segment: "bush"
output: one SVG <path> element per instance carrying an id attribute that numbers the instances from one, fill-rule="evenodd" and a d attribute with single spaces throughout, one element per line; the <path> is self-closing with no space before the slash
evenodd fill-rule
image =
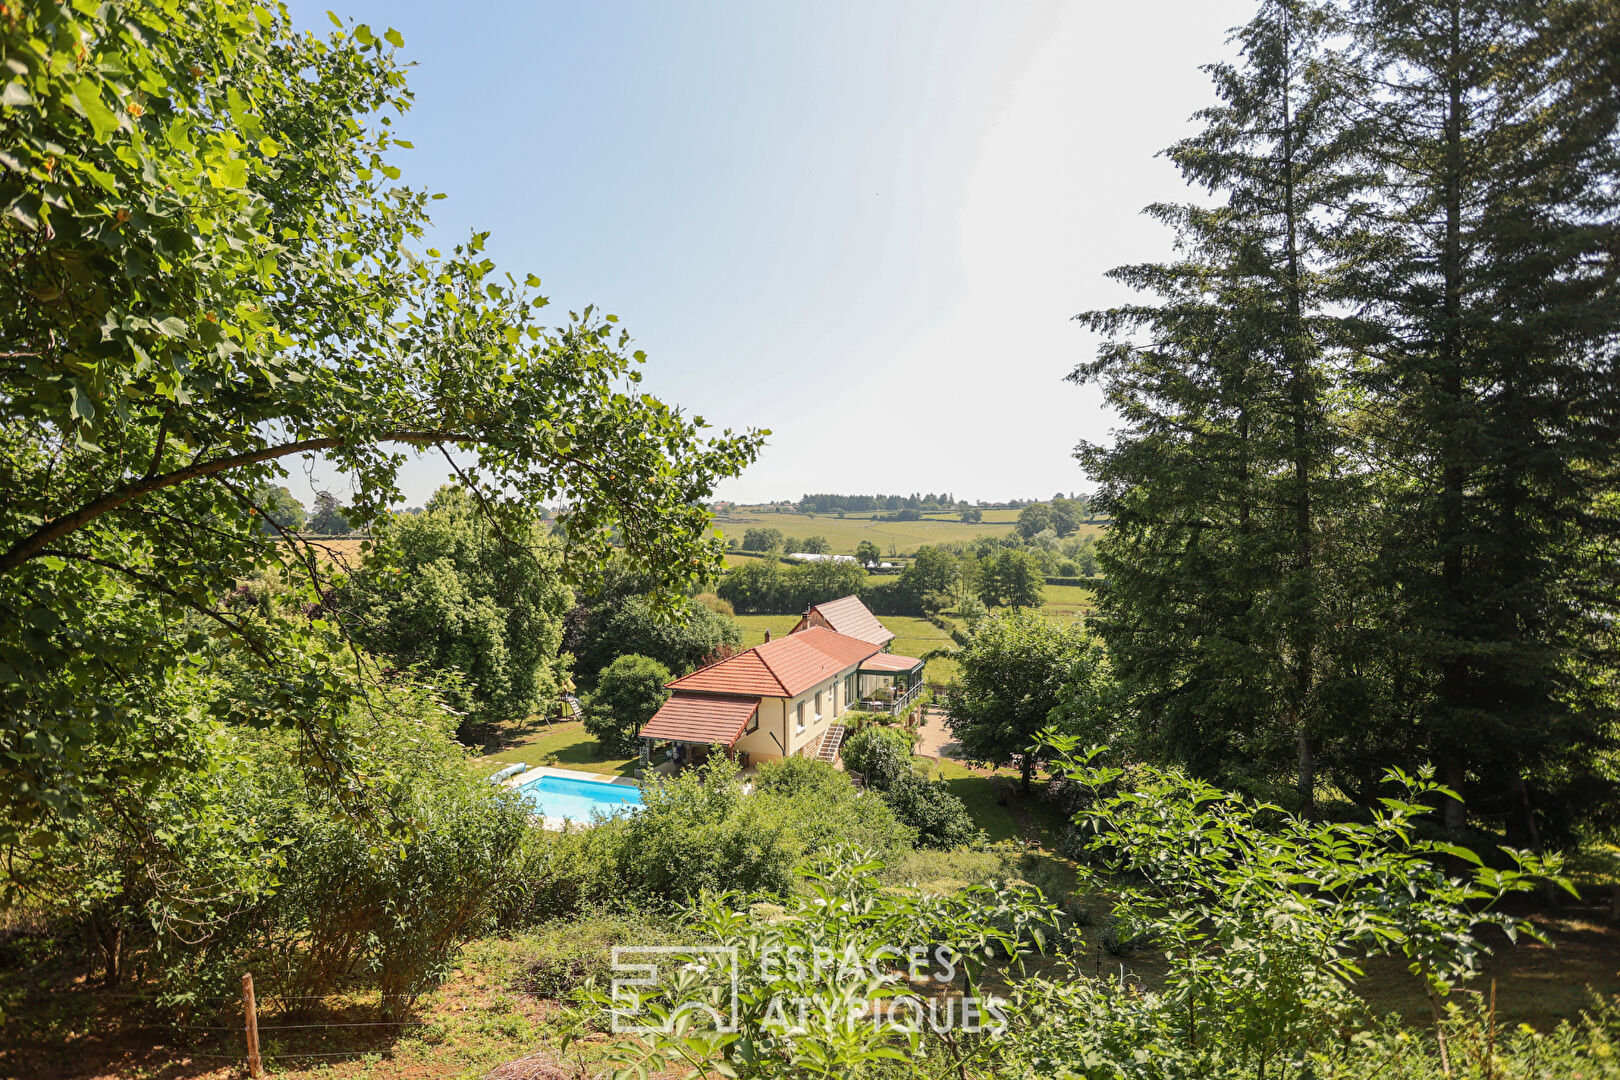
<path id="1" fill-rule="evenodd" d="M 917 836 L 877 794 L 858 791 L 847 774 L 828 763 L 802 758 L 790 758 L 759 765 L 755 796 L 762 816 L 787 821 L 804 856 L 844 843 L 855 844 L 886 859 L 911 851 Z"/>
<path id="2" fill-rule="evenodd" d="M 629 896 L 670 903 L 686 902 L 705 890 L 742 889 L 781 892 L 791 883 L 791 869 L 802 847 L 790 821 L 766 813 L 760 800 L 743 795 L 733 764 L 717 757 L 708 764 L 661 782 L 650 782 L 643 792 L 643 810 L 560 837 L 554 867 L 578 880 L 581 903 L 610 903 Z"/>
<path id="3" fill-rule="evenodd" d="M 916 833 L 900 822 L 880 797 L 857 791 L 848 777 L 826 763 L 800 758 L 760 764 L 754 794 L 745 796 L 733 765 L 719 757 L 706 765 L 645 788 L 643 811 L 555 837 L 550 850 L 529 863 L 536 878 L 521 885 L 525 894 L 544 902 L 543 914 L 556 914 L 570 904 L 580 908 L 626 900 L 678 905 L 696 898 L 703 890 L 743 889 L 781 895 L 792 886 L 792 867 L 808 854 L 847 840 L 889 857 L 910 851 Z"/>
<path id="4" fill-rule="evenodd" d="M 386 1011 L 396 1014 L 443 978 L 464 943 L 491 928 L 506 902 L 505 886 L 530 834 L 528 809 L 514 792 L 491 786 L 468 768 L 465 753 L 451 738 L 456 722 L 433 691 L 408 681 L 363 688 L 348 714 L 333 718 L 351 753 L 342 776 L 360 782 L 337 790 L 312 780 L 302 741 L 295 733 L 237 728 L 212 731 L 225 767 L 196 778 L 221 788 L 219 817 L 163 818 L 169 836 L 156 835 L 143 856 L 81 897 L 85 917 L 100 926 L 115 914 L 134 921 L 110 924 L 118 934 L 150 947 L 139 972 L 163 1001 L 179 1005 L 230 995 L 245 969 L 257 973 L 263 997 L 280 1000 L 350 987 L 378 988 Z M 230 843 L 242 878 L 225 878 L 193 854 L 195 833 L 213 845 Z M 131 887 L 166 875 L 173 897 Z M 186 921 L 177 934 L 162 932 L 164 918 Z M 151 789 L 148 799 L 168 798 L 164 789 Z"/>
<path id="5" fill-rule="evenodd" d="M 461 945 L 491 927 L 497 912 L 496 898 L 530 828 L 527 809 L 516 794 L 465 776 L 459 780 L 442 774 L 412 791 L 407 805 L 398 807 L 417 826 L 406 840 L 380 844 L 345 820 L 321 813 L 300 814 L 298 822 L 274 830 L 285 845 L 279 890 L 235 920 L 249 954 L 244 962 L 267 977 L 267 996 L 298 998 L 328 993 L 357 979 L 380 988 L 385 1010 L 396 1016 L 447 974 Z"/>
<path id="6" fill-rule="evenodd" d="M 517 985 L 519 991 L 553 999 L 567 999 L 590 978 L 605 986 L 612 977 L 611 958 L 612 947 L 626 945 L 657 945 L 677 942 L 681 937 L 676 926 L 663 919 L 629 911 L 592 911 L 570 920 L 555 922 L 521 938 L 520 950 L 529 957 Z"/>
<path id="7" fill-rule="evenodd" d="M 856 735 L 870 726 L 899 727 L 900 723 L 898 718 L 885 711 L 871 711 L 851 708 L 839 717 L 839 722 L 845 726 L 847 735 L 845 745 Z"/>
<path id="8" fill-rule="evenodd" d="M 843 744 L 842 755 L 846 767 L 861 774 L 868 786 L 879 791 L 885 791 L 901 776 L 912 772 L 912 737 L 902 728 L 867 725 Z"/>
<path id="9" fill-rule="evenodd" d="M 884 794 L 885 800 L 901 822 L 917 830 L 919 846 L 949 849 L 965 845 L 980 837 L 981 833 L 961 800 L 951 793 L 942 781 L 925 779 L 912 773 L 905 773 L 895 779 Z"/>
<path id="10" fill-rule="evenodd" d="M 619 657 L 602 672 L 597 689 L 590 697 L 583 720 L 586 730 L 611 752 L 632 757 L 639 751 L 638 733 L 670 695 L 665 685 L 671 680 L 671 672 L 659 662 L 646 656 L 632 654 Z"/>

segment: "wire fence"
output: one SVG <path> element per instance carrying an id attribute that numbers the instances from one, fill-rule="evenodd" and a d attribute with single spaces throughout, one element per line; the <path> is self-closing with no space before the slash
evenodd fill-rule
<path id="1" fill-rule="evenodd" d="M 298 1049 L 275 1037 L 287 1032 L 286 1040 L 314 1040 L 325 1032 L 341 1032 L 356 1036 L 374 1033 L 382 1036 L 384 1028 L 403 1033 L 442 1026 L 438 1020 L 352 1020 L 275 1022 L 273 1016 L 267 1021 L 252 1024 L 258 1040 L 269 1038 L 273 1044 L 262 1047 L 262 1058 L 278 1062 L 312 1059 L 333 1060 L 341 1058 L 387 1057 L 396 1052 L 392 1042 L 374 1046 L 361 1046 L 337 1050 L 325 1048 Z M 189 1059 L 246 1063 L 251 1059 L 246 1015 L 236 1023 L 142 1022 L 117 1025 L 116 1032 L 125 1036 L 145 1032 L 175 1036 L 175 1052 Z M 134 991 L 96 992 L 96 1000 L 174 1004 L 174 995 Z M 342 992 L 305 995 L 267 995 L 273 1002 L 340 1002 L 350 1007 L 367 1005 Z M 245 996 L 218 995 L 184 1001 L 186 1007 L 246 1010 Z M 503 986 L 496 991 L 502 996 L 536 1001 L 557 1000 L 557 996 Z M 194 1049 L 188 1045 L 194 1039 L 204 1045 Z"/>

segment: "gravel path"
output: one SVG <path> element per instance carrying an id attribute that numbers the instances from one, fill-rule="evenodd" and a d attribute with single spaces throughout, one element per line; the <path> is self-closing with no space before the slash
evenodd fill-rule
<path id="1" fill-rule="evenodd" d="M 923 721 L 919 728 L 919 741 L 915 753 L 937 759 L 942 756 L 955 757 L 955 752 L 945 753 L 946 749 L 955 750 L 955 741 L 945 724 L 946 713 L 941 709 L 930 706 L 925 711 Z"/>

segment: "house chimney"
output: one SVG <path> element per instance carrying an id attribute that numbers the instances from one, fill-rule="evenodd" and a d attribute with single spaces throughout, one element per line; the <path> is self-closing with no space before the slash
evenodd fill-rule
<path id="1" fill-rule="evenodd" d="M 764 632 L 764 642 L 769 643 L 772 639 L 772 631 L 770 628 L 766 628 Z"/>

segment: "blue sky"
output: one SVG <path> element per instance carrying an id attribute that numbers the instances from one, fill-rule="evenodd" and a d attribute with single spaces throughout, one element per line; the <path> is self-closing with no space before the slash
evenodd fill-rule
<path id="1" fill-rule="evenodd" d="M 1110 266 L 1165 256 L 1169 237 L 1138 213 L 1147 202 L 1188 196 L 1160 149 L 1190 130 L 1187 117 L 1211 98 L 1199 65 L 1228 56 L 1225 33 L 1252 9 L 1239 2 L 835 2 L 383 2 L 351 0 L 337 14 L 403 33 L 416 105 L 396 127 L 416 147 L 397 156 L 405 182 L 449 196 L 432 205 L 440 244 L 487 228 L 492 257 L 513 274 L 538 273 L 558 312 L 594 303 L 619 317 L 648 355 L 647 389 L 720 427 L 764 427 L 774 432 L 758 462 L 717 494 L 747 502 L 810 492 L 950 492 L 969 500 L 1051 495 L 1088 486 L 1070 453 L 1078 439 L 1105 439 L 1112 423 L 1095 392 L 1062 380 L 1096 345 L 1069 316 L 1124 298 L 1102 275 Z M 427 457 L 406 467 L 406 493 L 417 504 L 446 478 L 444 464 Z M 290 3 L 299 25 L 324 33 L 328 3 Z M 313 486 L 345 492 L 347 482 L 317 463 Z"/>

